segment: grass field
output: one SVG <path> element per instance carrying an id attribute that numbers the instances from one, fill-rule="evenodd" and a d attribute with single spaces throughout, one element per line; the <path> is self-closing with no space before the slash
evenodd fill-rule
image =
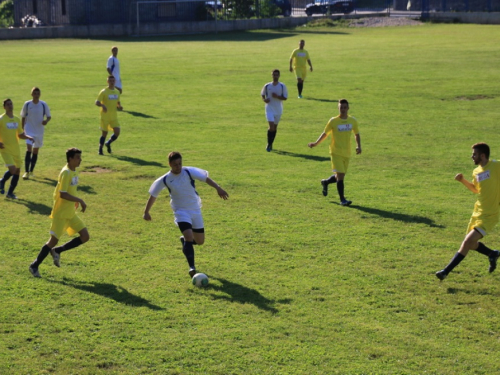
<path id="1" fill-rule="evenodd" d="M 452 178 L 459 172 L 470 178 L 473 167 L 470 145 L 483 140 L 490 144 L 493 158 L 500 157 L 500 139 L 498 135 L 500 28 L 496 26 L 426 24 L 416 27 L 368 29 L 318 28 L 121 40 L 33 40 L 0 42 L 1 96 L 13 99 L 16 115 L 35 84 L 40 87 L 54 117 L 47 129 L 34 180 L 21 181 L 17 189 L 18 201 L 0 200 L 3 227 L 0 231 L 0 374 L 499 374 L 500 325 L 498 272 L 488 275 L 488 260 L 474 252 L 442 283 L 433 274 L 446 265 L 461 243 L 476 198 Z M 184 164 L 209 170 L 210 176 L 229 192 L 230 199 L 223 202 L 209 185 L 198 184 L 206 227 L 206 244 L 196 248 L 197 268 L 211 277 L 209 287 L 200 290 L 191 285 L 166 193 L 152 209 L 152 223 L 141 219 L 151 182 L 168 170 L 166 155 L 174 149 L 184 153 Z M 59 171 L 65 164 L 64 149 L 75 146 L 83 149 L 79 193 L 89 206 L 83 217 L 92 240 L 77 249 L 62 254 L 60 270 L 52 265 L 50 256 L 40 268 L 43 279 L 33 279 L 27 268 L 48 237 L 52 195 Z M 343 96 L 350 100 L 352 113 L 359 121 L 364 153 L 352 157 L 346 180 L 346 196 L 353 201 L 352 207 L 340 207 L 334 185 L 326 198 L 321 195 L 320 179 L 330 175 L 327 141 L 311 151 L 306 144 L 317 139 L 329 118 L 337 114 L 337 100 Z M 111 155 L 98 156 L 98 109 L 93 103 L 106 81 L 105 62 L 113 45 L 119 45 L 124 89 L 122 100 L 125 111 L 118 115 L 123 131 Z M 267 127 L 260 90 L 277 67 L 290 91 L 272 154 L 265 152 Z M 303 37 L 316 70 L 307 77 L 302 101 L 296 98 L 295 77 L 287 71 L 289 55 Z M 500 244 L 498 230 L 484 239 L 493 249 Z"/>

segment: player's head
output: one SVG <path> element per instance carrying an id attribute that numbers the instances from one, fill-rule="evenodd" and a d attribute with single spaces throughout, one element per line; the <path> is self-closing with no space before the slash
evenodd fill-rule
<path id="1" fill-rule="evenodd" d="M 8 98 L 3 101 L 3 105 L 4 109 L 9 110 L 13 110 L 13 104 L 11 99 L 9 98 Z"/>
<path id="2" fill-rule="evenodd" d="M 35 97 L 39 98 L 41 94 L 41 90 L 37 87 L 33 87 L 31 91 L 31 95 L 34 99 Z"/>
<path id="3" fill-rule="evenodd" d="M 118 54 L 118 48 L 117 46 L 113 46 L 111 49 L 111 51 L 114 57 L 115 56 Z"/>
<path id="4" fill-rule="evenodd" d="M 114 86 L 115 84 L 116 79 L 115 78 L 113 75 L 109 75 L 107 79 L 107 82 L 109 86 Z"/>
<path id="5" fill-rule="evenodd" d="M 68 164 L 70 161 L 76 159 L 74 158 L 79 156 L 81 161 L 81 157 L 82 151 L 78 149 L 73 147 L 66 150 L 66 157 Z"/>
<path id="6" fill-rule="evenodd" d="M 341 115 L 347 114 L 347 112 L 349 109 L 349 104 L 347 100 L 348 99 L 340 99 L 338 103 L 339 113 L 340 111 Z"/>
<path id="7" fill-rule="evenodd" d="M 304 48 L 305 44 L 305 40 L 300 40 L 299 43 L 299 48 L 302 49 Z"/>
<path id="8" fill-rule="evenodd" d="M 483 160 L 488 160 L 490 155 L 490 150 L 489 146 L 485 143 L 477 143 L 472 146 L 473 153 L 472 156 L 473 162 L 477 165 Z"/>
<path id="9" fill-rule="evenodd" d="M 280 70 L 276 69 L 275 68 L 272 72 L 273 81 L 274 80 L 278 80 L 280 76 Z"/>
<path id="10" fill-rule="evenodd" d="M 180 152 L 174 151 L 169 153 L 168 157 L 169 165 L 171 169 L 171 170 L 174 174 L 178 174 L 181 172 L 182 168 L 182 156 Z"/>

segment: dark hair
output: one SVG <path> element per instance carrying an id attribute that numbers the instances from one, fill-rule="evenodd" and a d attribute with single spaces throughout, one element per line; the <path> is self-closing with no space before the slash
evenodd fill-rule
<path id="1" fill-rule="evenodd" d="M 9 98 L 8 98 L 4 100 L 3 103 L 4 108 L 6 104 L 9 100 L 10 101 L 12 102 L 13 101 Z"/>
<path id="2" fill-rule="evenodd" d="M 108 77 L 108 81 L 110 78 L 115 78 L 113 75 L 109 75 Z"/>
<path id="3" fill-rule="evenodd" d="M 280 74 L 280 70 L 279 69 L 275 69 L 272 71 L 273 75 L 276 71 L 279 75 Z"/>
<path id="4" fill-rule="evenodd" d="M 168 158 L 169 163 L 173 162 L 173 161 L 178 159 L 182 159 L 182 154 L 181 156 L 180 152 L 174 151 L 169 153 Z"/>
<path id="5" fill-rule="evenodd" d="M 473 145 L 472 148 L 473 149 L 477 150 L 480 154 L 485 154 L 487 160 L 488 159 L 489 159 L 490 154 L 490 150 L 489 146 L 485 143 L 477 143 Z"/>
<path id="6" fill-rule="evenodd" d="M 349 107 L 349 104 L 347 100 L 348 99 L 343 99 L 345 98 L 339 100 L 339 104 L 347 104 Z"/>
<path id="7" fill-rule="evenodd" d="M 77 154 L 82 154 L 82 151 L 78 149 L 73 147 L 66 150 L 66 158 L 68 163 L 69 161 L 69 159 L 74 157 Z"/>

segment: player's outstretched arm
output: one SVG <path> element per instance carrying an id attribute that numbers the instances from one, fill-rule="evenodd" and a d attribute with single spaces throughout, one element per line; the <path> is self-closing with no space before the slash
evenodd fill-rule
<path id="1" fill-rule="evenodd" d="M 154 204 L 157 198 L 150 195 L 145 208 L 143 216 L 143 219 L 147 221 L 151 221 L 152 219 L 150 214 L 149 213 L 150 210 Z"/>
<path id="2" fill-rule="evenodd" d="M 222 199 L 227 200 L 229 197 L 228 193 L 223 189 L 214 181 L 210 178 L 207 177 L 206 182 L 208 185 L 216 189 L 218 194 Z"/>
<path id="3" fill-rule="evenodd" d="M 361 145 L 360 134 L 358 133 L 359 134 L 355 134 L 355 138 L 357 146 L 356 149 L 356 154 L 361 154 L 362 150 Z"/>
<path id="4" fill-rule="evenodd" d="M 78 206 L 82 206 L 81 207 L 82 212 L 85 212 L 87 206 L 83 199 L 77 197 L 72 195 L 67 192 L 60 192 L 60 198 L 76 203 L 76 208 L 78 208 Z"/>
<path id="5" fill-rule="evenodd" d="M 455 176 L 455 180 L 459 181 L 460 182 L 472 192 L 476 194 L 478 193 L 478 191 L 474 185 L 474 184 L 470 182 L 463 177 L 463 174 L 460 173 Z"/>
<path id="6" fill-rule="evenodd" d="M 319 137 L 316 142 L 314 142 L 308 143 L 308 147 L 312 148 L 315 147 L 323 141 L 326 137 L 327 136 L 326 133 L 323 132 Z"/>

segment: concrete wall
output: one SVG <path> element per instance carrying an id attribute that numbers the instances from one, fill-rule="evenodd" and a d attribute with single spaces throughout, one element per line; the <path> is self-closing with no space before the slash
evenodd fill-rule
<path id="1" fill-rule="evenodd" d="M 481 24 L 500 24 L 500 12 L 490 12 L 492 13 L 484 12 L 433 12 L 429 14 L 428 20 L 429 19 L 433 21 L 448 22 L 468 23 Z"/>
<path id="2" fill-rule="evenodd" d="M 289 28 L 308 23 L 308 17 L 287 17 L 285 18 L 260 19 L 225 21 L 183 22 L 156 23 L 141 24 L 138 31 L 136 25 L 124 24 L 114 24 L 92 25 L 87 26 L 71 25 L 49 27 L 0 29 L 0 40 L 31 39 L 58 38 L 82 38 L 105 37 L 116 37 L 138 35 L 173 34 L 181 34 L 223 32 L 229 31 L 262 29 L 285 28 Z"/>

